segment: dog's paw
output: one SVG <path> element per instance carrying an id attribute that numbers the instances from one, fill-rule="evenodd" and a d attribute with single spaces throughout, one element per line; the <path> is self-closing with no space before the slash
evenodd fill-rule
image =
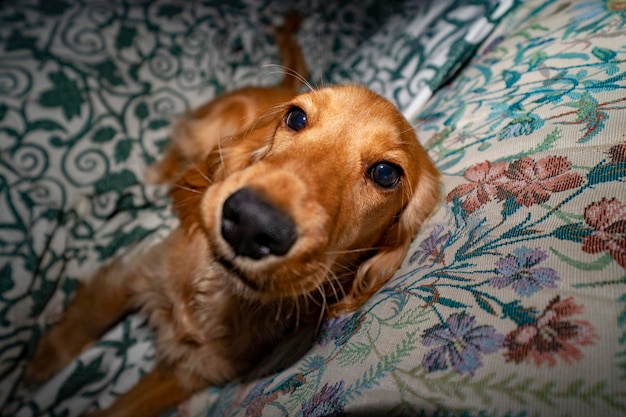
<path id="1" fill-rule="evenodd" d="M 70 321 L 63 321 L 53 326 L 40 340 L 32 358 L 27 365 L 23 379 L 25 385 L 31 387 L 39 385 L 45 382 L 68 365 L 84 350 L 93 344 L 93 340 Z"/>
<path id="2" fill-rule="evenodd" d="M 65 358 L 62 350 L 51 337 L 45 336 L 40 340 L 33 357 L 27 365 L 23 379 L 26 386 L 30 387 L 34 387 L 42 384 L 51 378 L 55 374 L 62 369 L 70 359 Z"/>

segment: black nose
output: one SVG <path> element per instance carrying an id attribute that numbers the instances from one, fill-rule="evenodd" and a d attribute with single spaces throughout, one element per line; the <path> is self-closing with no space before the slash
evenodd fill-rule
<path id="1" fill-rule="evenodd" d="M 286 254 L 293 245 L 297 237 L 296 227 L 292 219 L 282 211 L 274 206 L 259 194 L 249 188 L 242 188 L 228 197 L 223 206 L 221 229 L 222 235 L 238 256 L 243 256 L 258 260 L 266 257 L 271 254 L 279 256 Z"/>

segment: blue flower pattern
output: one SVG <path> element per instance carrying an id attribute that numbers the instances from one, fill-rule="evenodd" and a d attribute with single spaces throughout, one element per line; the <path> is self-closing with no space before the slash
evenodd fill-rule
<path id="1" fill-rule="evenodd" d="M 422 364 L 428 372 L 447 370 L 450 365 L 458 374 L 468 373 L 472 374 L 482 365 L 481 356 L 497 352 L 503 344 L 504 336 L 500 334 L 491 326 L 477 326 L 475 317 L 470 316 L 465 312 L 452 314 L 444 324 L 438 324 L 426 330 L 422 336 L 422 344 L 428 347 L 437 346 L 424 356 Z"/>
<path id="2" fill-rule="evenodd" d="M 539 248 L 533 249 L 523 246 L 514 250 L 514 254 L 501 259 L 496 264 L 497 275 L 489 280 L 489 284 L 497 288 L 502 288 L 510 286 L 515 290 L 517 294 L 523 297 L 527 297 L 532 295 L 543 288 L 557 288 L 557 282 L 560 278 L 554 269 L 535 266 L 548 258 L 548 254 Z"/>

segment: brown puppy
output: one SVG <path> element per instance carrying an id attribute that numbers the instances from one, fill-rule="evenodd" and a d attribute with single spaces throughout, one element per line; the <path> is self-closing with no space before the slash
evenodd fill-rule
<path id="1" fill-rule="evenodd" d="M 116 259 L 81 286 L 59 322 L 43 337 L 26 372 L 30 381 L 44 381 L 67 364 L 130 310 L 139 309 L 148 316 L 156 334 L 157 365 L 154 370 L 108 408 L 92 415 L 121 416 L 154 416 L 208 386 L 224 384 L 247 371 L 300 321 L 355 311 L 387 281 L 400 265 L 417 230 L 438 203 L 438 174 L 408 123 L 392 104 L 369 90 L 356 86 L 334 86 L 296 95 L 296 82 L 286 81 L 279 88 L 247 88 L 221 97 L 176 123 L 172 143 L 163 160 L 150 171 L 151 181 L 176 181 L 170 193 L 181 224 L 164 241 L 131 261 Z M 283 55 L 291 69 L 303 71 L 303 60 L 289 33 L 295 25 L 276 32 Z"/>

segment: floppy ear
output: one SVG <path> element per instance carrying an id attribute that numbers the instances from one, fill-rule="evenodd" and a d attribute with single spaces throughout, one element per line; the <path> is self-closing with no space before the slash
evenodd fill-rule
<path id="1" fill-rule="evenodd" d="M 219 163 L 219 158 L 216 159 L 212 152 L 208 157 L 185 172 L 171 187 L 169 192 L 174 210 L 177 214 L 181 222 L 181 226 L 185 229 L 192 229 L 200 224 L 200 212 L 199 208 L 200 202 L 205 191 L 214 180 L 214 174 Z"/>
<path id="2" fill-rule="evenodd" d="M 273 120 L 265 120 L 260 122 L 252 129 L 241 134 L 229 137 L 221 141 L 219 145 L 208 152 L 207 156 L 185 171 L 172 185 L 169 194 L 173 201 L 173 207 L 181 221 L 181 226 L 186 229 L 197 227 L 200 223 L 200 214 L 199 205 L 205 190 L 213 184 L 220 181 L 230 174 L 248 166 L 265 154 L 270 145 L 276 126 Z"/>
<path id="3" fill-rule="evenodd" d="M 411 242 L 424 222 L 439 204 L 440 194 L 439 173 L 425 154 L 421 172 L 417 180 L 417 184 L 411 198 L 377 247 L 382 248 L 359 266 L 347 295 L 337 303 L 329 307 L 329 315 L 333 316 L 353 312 L 359 308 L 387 282 L 400 267 L 406 255 Z"/>
<path id="4" fill-rule="evenodd" d="M 199 163 L 213 151 L 219 148 L 232 137 L 248 131 L 252 126 L 257 124 L 256 107 L 246 104 L 246 91 L 238 91 L 218 97 L 212 101 L 176 119 L 173 124 L 171 138 L 161 159 L 148 168 L 146 175 L 146 182 L 153 184 L 163 184 L 174 183 L 190 168 Z"/>

